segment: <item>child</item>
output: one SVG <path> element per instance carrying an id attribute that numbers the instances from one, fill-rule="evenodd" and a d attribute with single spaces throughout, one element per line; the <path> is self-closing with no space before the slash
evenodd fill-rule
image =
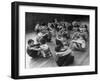
<path id="1" fill-rule="evenodd" d="M 87 26 L 88 25 L 81 25 L 81 27 L 79 28 L 81 36 L 82 36 L 85 41 L 88 41 L 89 37 Z"/>
<path id="2" fill-rule="evenodd" d="M 50 49 L 46 43 L 46 42 L 43 38 L 41 41 L 40 39 L 40 44 L 42 45 L 40 45 L 42 56 L 44 57 L 48 57 L 52 56 L 52 54 L 50 50 Z"/>
<path id="3" fill-rule="evenodd" d="M 56 45 L 57 45 L 55 49 L 56 53 L 57 57 L 58 55 L 58 60 L 56 61 L 59 67 L 60 66 L 66 66 L 72 64 L 74 60 L 74 56 L 72 56 L 72 50 L 70 48 L 67 40 L 71 38 L 67 37 L 64 35 L 63 37 L 63 41 L 61 42 L 56 43 Z M 59 46 L 58 47 L 58 45 L 59 45 Z M 58 48 L 59 48 L 59 49 L 58 50 Z"/>
<path id="4" fill-rule="evenodd" d="M 57 35 L 56 38 L 56 44 L 55 51 L 59 52 L 61 49 L 62 48 L 64 47 L 62 42 L 63 40 L 63 39 L 61 35 Z"/>
<path id="5" fill-rule="evenodd" d="M 48 30 L 46 30 L 46 32 L 43 36 L 42 38 L 46 40 L 46 42 L 51 42 L 51 38 L 52 36 L 50 31 Z"/>
<path id="6" fill-rule="evenodd" d="M 71 42 L 73 48 L 80 49 L 84 49 L 86 47 L 86 43 L 82 36 L 78 36 L 74 38 Z"/>
<path id="7" fill-rule="evenodd" d="M 68 46 L 70 45 L 70 42 L 71 38 L 69 33 L 67 32 L 63 32 L 63 45 Z"/>
<path id="8" fill-rule="evenodd" d="M 30 39 L 29 38 L 28 43 L 27 52 L 30 57 L 35 58 L 39 56 L 40 52 L 40 50 L 41 50 L 39 46 L 41 45 L 37 44 L 34 44 L 34 40 Z"/>
<path id="9" fill-rule="evenodd" d="M 74 61 L 74 56 L 72 56 L 72 50 L 68 47 L 67 47 L 63 49 L 65 49 L 65 50 L 57 52 L 56 51 L 56 56 L 57 54 L 58 58 L 56 62 L 58 66 L 66 66 L 72 64 Z"/>

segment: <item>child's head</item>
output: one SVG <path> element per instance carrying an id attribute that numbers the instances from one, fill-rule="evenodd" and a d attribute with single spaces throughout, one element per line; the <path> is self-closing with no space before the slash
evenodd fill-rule
<path id="1" fill-rule="evenodd" d="M 73 27 L 73 31 L 75 31 L 75 32 L 79 30 L 79 27 L 77 26 L 75 27 Z"/>
<path id="2" fill-rule="evenodd" d="M 57 38 L 60 39 L 63 37 L 60 35 L 58 35 Z"/>
<path id="3" fill-rule="evenodd" d="M 34 40 L 33 39 L 29 39 L 28 41 L 28 45 L 31 46 L 34 44 Z"/>
<path id="4" fill-rule="evenodd" d="M 45 38 L 44 40 L 43 37 L 40 41 L 41 44 L 46 44 Z"/>
<path id="5" fill-rule="evenodd" d="M 74 38 L 74 40 L 80 39 L 79 38 L 79 36 L 77 34 Z"/>
<path id="6" fill-rule="evenodd" d="M 80 30 L 80 32 L 86 32 L 87 30 L 87 25 L 81 25 Z"/>
<path id="7" fill-rule="evenodd" d="M 73 28 L 73 32 L 74 30 L 75 32 L 79 30 L 80 24 L 81 23 L 77 21 L 73 21 L 72 24 Z"/>

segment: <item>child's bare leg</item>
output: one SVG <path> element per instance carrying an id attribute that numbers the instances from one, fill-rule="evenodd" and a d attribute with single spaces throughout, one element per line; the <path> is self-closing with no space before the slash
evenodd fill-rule
<path id="1" fill-rule="evenodd" d="M 46 58 L 46 53 L 45 55 L 44 51 L 41 51 L 41 52 L 44 58 L 45 56 Z"/>

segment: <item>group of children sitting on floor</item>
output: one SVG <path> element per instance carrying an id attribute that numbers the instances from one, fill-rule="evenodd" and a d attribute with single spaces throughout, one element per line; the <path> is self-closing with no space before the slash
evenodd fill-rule
<path id="1" fill-rule="evenodd" d="M 28 41 L 28 45 L 27 50 L 28 55 L 34 58 L 39 58 L 39 57 L 43 58 L 47 58 L 52 57 L 52 53 L 47 43 L 50 42 L 52 42 L 52 39 L 55 39 L 55 43 L 56 45 L 54 51 L 55 49 L 56 55 L 57 57 L 58 55 L 58 59 L 56 61 L 59 67 L 60 66 L 66 66 L 73 63 L 74 61 L 74 56 L 72 54 L 72 50 L 74 49 L 78 49 L 80 50 L 85 49 L 87 44 L 86 44 L 88 41 L 88 36 L 89 38 L 88 32 L 87 25 L 78 24 L 80 23 L 76 21 L 75 21 L 71 23 L 65 22 L 66 21 L 62 22 L 63 21 L 59 22 L 58 22 L 56 18 L 55 21 L 51 23 L 46 24 L 44 23 L 40 25 L 41 24 L 37 24 L 35 28 L 36 35 L 36 39 L 37 43 L 35 44 L 33 39 L 29 39 Z"/>

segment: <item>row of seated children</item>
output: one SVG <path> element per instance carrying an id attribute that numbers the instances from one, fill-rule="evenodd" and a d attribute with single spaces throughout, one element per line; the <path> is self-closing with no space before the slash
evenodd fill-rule
<path id="1" fill-rule="evenodd" d="M 84 43 L 88 42 L 89 38 L 88 28 L 86 24 L 84 24 L 80 23 L 82 24 L 78 23 L 80 22 L 74 21 L 71 23 L 65 22 L 61 23 L 63 22 L 59 22 L 56 20 L 52 23 L 50 24 L 52 25 L 47 26 L 53 31 L 53 35 L 55 32 L 56 36 L 55 36 L 56 38 L 58 34 L 67 36 L 68 34 L 70 37 L 70 41 L 74 40 L 74 43 L 77 39 L 78 41 L 76 42 L 77 44 L 79 40 L 79 43 L 81 42 L 80 41 L 85 41 L 83 42 L 80 43 L 84 46 L 81 47 L 83 48 L 78 48 L 80 49 L 87 47 L 86 46 L 86 44 Z M 75 47 L 77 48 L 79 47 Z"/>
<path id="2" fill-rule="evenodd" d="M 57 32 L 56 38 L 63 42 L 65 42 L 61 40 L 64 40 L 66 38 L 68 39 L 64 41 L 69 42 L 71 43 L 67 43 L 71 45 L 71 47 L 75 48 L 80 49 L 80 50 L 85 49 L 87 44 L 86 43 L 88 40 L 88 33 L 86 32 L 86 28 L 85 27 L 81 27 L 75 26 L 77 27 L 73 27 L 73 29 L 71 33 L 68 32 L 70 31 L 65 31 L 59 30 L 61 31 Z M 83 24 L 83 26 L 84 26 L 84 25 Z"/>
<path id="3" fill-rule="evenodd" d="M 67 41 L 71 41 L 70 42 L 69 44 L 74 48 L 81 49 L 79 50 L 84 49 L 87 47 L 87 43 L 89 38 L 87 27 L 87 25 L 80 25 L 76 22 L 71 23 L 74 24 L 70 27 L 73 27 L 69 30 L 68 28 L 67 31 L 65 29 L 64 31 L 62 30 L 59 31 L 57 35 L 60 33 L 60 35 L 64 36 L 62 35 L 66 36 L 64 37 L 67 38 Z M 68 38 L 68 37 L 69 37 L 70 38 Z"/>

